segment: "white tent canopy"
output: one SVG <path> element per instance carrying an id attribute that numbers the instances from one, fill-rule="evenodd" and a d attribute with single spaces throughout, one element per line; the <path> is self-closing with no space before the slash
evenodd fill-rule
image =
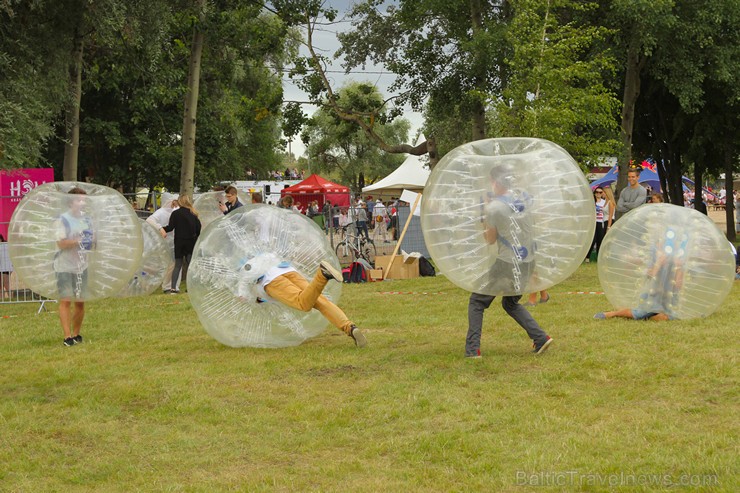
<path id="1" fill-rule="evenodd" d="M 418 192 L 422 191 L 431 172 L 420 156 L 408 155 L 404 162 L 395 170 L 387 176 L 377 182 L 362 189 L 363 193 L 374 193 L 380 195 L 393 195 L 397 197 L 401 194 L 404 189 Z"/>

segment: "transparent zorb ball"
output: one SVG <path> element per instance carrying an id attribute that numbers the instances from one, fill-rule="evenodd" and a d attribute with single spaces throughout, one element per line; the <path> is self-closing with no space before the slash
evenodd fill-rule
<path id="1" fill-rule="evenodd" d="M 114 296 L 131 278 L 140 260 L 143 244 L 140 222 L 129 202 L 117 191 L 102 185 L 73 182 L 53 182 L 36 187 L 23 198 L 15 210 L 9 226 L 9 255 L 22 284 L 38 294 L 51 299 L 70 298 L 85 301 Z M 60 248 L 58 240 L 73 240 L 71 248 Z M 86 191 L 84 195 L 67 193 L 75 187 Z"/>
<path id="2" fill-rule="evenodd" d="M 598 259 L 599 281 L 610 303 L 617 309 L 628 308 L 653 313 L 664 313 L 673 318 L 686 319 L 710 316 L 722 303 L 733 287 L 735 262 L 729 242 L 711 219 L 696 210 L 665 203 L 657 203 L 640 206 L 621 217 L 610 229 L 601 244 Z"/>
<path id="3" fill-rule="evenodd" d="M 174 261 L 174 251 L 173 242 L 162 237 L 158 228 L 142 219 L 139 219 L 143 240 L 143 249 L 139 264 L 133 276 L 116 296 L 123 297 L 143 296 L 151 294 L 160 286 Z"/>
<path id="4" fill-rule="evenodd" d="M 563 148 L 547 140 L 528 138 L 500 138 L 472 142 L 458 147 L 444 156 L 434 168 L 425 186 L 421 215 L 421 223 L 426 245 L 439 270 L 458 286 L 472 292 L 491 295 L 519 295 L 546 289 L 564 280 L 576 270 L 585 257 L 593 238 L 595 227 L 595 204 L 589 185 L 582 171 L 574 160 Z"/>
<path id="5" fill-rule="evenodd" d="M 195 248 L 187 276 L 189 296 L 203 326 L 210 335 L 223 344 L 233 347 L 283 347 L 296 345 L 323 332 L 329 322 L 317 311 L 302 312 L 267 298 L 258 280 L 268 270 L 281 264 L 293 266 L 308 282 L 314 277 L 321 261 L 326 259 L 339 269 L 339 262 L 322 231 L 315 222 L 298 213 L 264 204 L 245 205 L 245 206 L 214 221 L 203 230 Z M 329 282 L 322 293 L 336 304 L 341 294 L 341 283 Z"/>

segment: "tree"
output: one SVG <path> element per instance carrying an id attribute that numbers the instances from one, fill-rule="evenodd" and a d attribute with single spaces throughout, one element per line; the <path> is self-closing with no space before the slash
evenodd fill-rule
<path id="1" fill-rule="evenodd" d="M 617 183 L 617 196 L 626 184 L 627 167 L 632 160 L 632 140 L 635 116 L 635 108 L 641 89 L 641 77 L 650 56 L 659 42 L 657 36 L 668 31 L 675 18 L 672 9 L 674 0 L 613 0 L 609 6 L 609 11 L 605 18 L 608 25 L 614 28 L 616 33 L 615 42 L 620 51 L 623 70 L 623 92 L 621 122 L 622 150 L 619 161 L 620 165 Z"/>
<path id="2" fill-rule="evenodd" d="M 54 134 L 54 119 L 67 100 L 67 78 L 69 46 L 63 42 L 70 25 L 69 2 L 40 0 L 35 2 L 0 2 L 0 168 L 30 167 L 43 163 L 42 152 L 45 144 Z"/>
<path id="3" fill-rule="evenodd" d="M 308 153 L 317 170 L 330 173 L 337 172 L 341 181 L 350 184 L 355 193 L 360 193 L 366 176 L 373 182 L 399 166 L 402 160 L 400 156 L 380 151 L 377 145 L 356 124 L 344 120 L 330 109 L 321 108 L 310 119 L 303 135 L 304 141 L 308 143 Z M 377 114 L 382 122 L 384 116 L 383 99 L 374 86 L 368 83 L 350 83 L 340 88 L 335 97 L 340 104 L 352 107 L 355 111 L 373 115 Z M 374 132 L 386 142 L 392 144 L 405 141 L 408 137 L 409 123 L 404 119 L 398 119 L 393 122 L 374 124 Z"/>
<path id="4" fill-rule="evenodd" d="M 613 154 L 618 148 L 616 117 L 620 102 L 605 84 L 615 73 L 615 61 L 604 44 L 608 32 L 604 27 L 591 24 L 590 14 L 596 9 L 596 4 L 573 2 L 569 0 L 520 0 L 513 3 L 512 16 L 506 40 L 512 47 L 512 54 L 507 60 L 509 79 L 501 94 L 490 93 L 491 100 L 496 101 L 495 110 L 491 112 L 493 134 L 499 136 L 525 136 L 549 139 L 563 146 L 579 161 L 585 164 L 596 162 L 600 157 Z"/>

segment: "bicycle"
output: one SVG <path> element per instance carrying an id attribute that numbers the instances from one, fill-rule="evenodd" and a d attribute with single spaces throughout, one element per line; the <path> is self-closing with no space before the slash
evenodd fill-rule
<path id="1" fill-rule="evenodd" d="M 352 234 L 345 225 L 343 229 L 344 239 L 336 245 L 335 252 L 341 263 L 350 263 L 356 261 L 359 257 L 365 260 L 373 267 L 376 255 L 376 248 L 373 241 L 365 238 L 362 234 Z"/>

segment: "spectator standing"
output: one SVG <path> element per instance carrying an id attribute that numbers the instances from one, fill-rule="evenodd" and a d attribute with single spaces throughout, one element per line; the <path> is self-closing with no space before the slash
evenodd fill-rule
<path id="1" fill-rule="evenodd" d="M 617 212 L 617 220 L 623 215 L 632 210 L 646 203 L 647 190 L 639 184 L 640 168 L 629 169 L 627 177 L 629 185 L 621 191 L 616 208 Z"/>
<path id="2" fill-rule="evenodd" d="M 178 280 L 182 270 L 182 278 L 187 278 L 187 270 L 194 248 L 196 242 L 201 232 L 201 224 L 196 211 L 189 196 L 185 195 L 181 195 L 178 200 L 180 207 L 176 210 L 172 212 L 167 226 L 163 227 L 160 231 L 164 238 L 169 231 L 174 231 L 174 248 L 175 264 L 172 275 L 172 289 L 171 294 L 179 294 L 179 287 Z"/>
<path id="3" fill-rule="evenodd" d="M 237 189 L 233 186 L 228 186 L 225 190 L 225 194 L 226 202 L 219 202 L 219 207 L 223 214 L 225 215 L 243 205 L 238 199 L 238 193 Z"/>

